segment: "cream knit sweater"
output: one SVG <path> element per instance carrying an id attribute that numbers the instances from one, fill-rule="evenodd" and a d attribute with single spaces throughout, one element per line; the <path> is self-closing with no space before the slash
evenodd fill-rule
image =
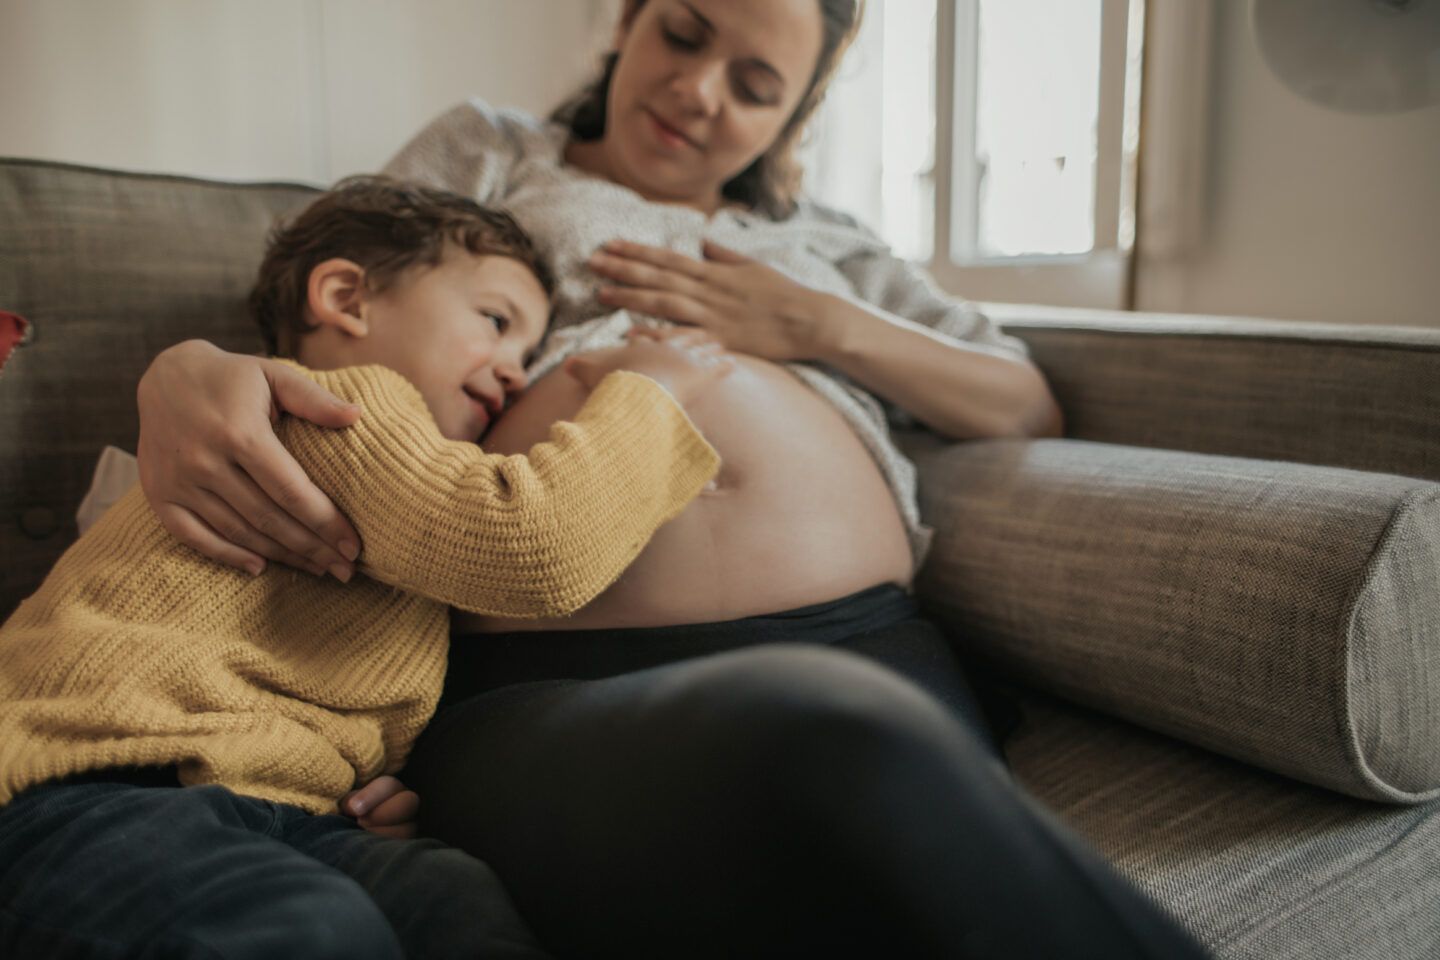
<path id="1" fill-rule="evenodd" d="M 169 537 L 138 490 L 132 490 L 59 560 L 44 584 L 0 628 L 0 806 L 29 785 L 68 774 L 129 765 L 177 765 L 182 784 L 218 783 L 243 794 L 332 813 L 341 794 L 381 773 L 398 770 L 440 696 L 448 648 L 448 606 L 505 617 L 564 615 L 584 605 L 620 576 L 660 525 L 680 512 L 716 472 L 719 459 L 664 388 L 637 373 L 613 373 L 601 383 L 572 422 L 561 422 L 528 456 L 488 455 L 475 445 L 444 440 L 414 386 L 384 367 L 310 373 L 323 387 L 365 408 L 356 426 L 336 432 L 287 418 L 278 429 L 289 451 L 355 525 L 365 544 L 356 576 L 348 585 L 272 565 L 258 578 L 211 562 Z"/>

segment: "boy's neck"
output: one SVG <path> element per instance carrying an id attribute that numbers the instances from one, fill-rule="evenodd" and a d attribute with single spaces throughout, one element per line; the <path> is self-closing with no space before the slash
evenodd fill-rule
<path id="1" fill-rule="evenodd" d="M 299 336 L 292 358 L 306 368 L 319 371 L 341 369 L 346 367 L 360 365 L 363 361 L 350 355 L 349 345 L 334 331 L 324 327 L 320 328 Z"/>

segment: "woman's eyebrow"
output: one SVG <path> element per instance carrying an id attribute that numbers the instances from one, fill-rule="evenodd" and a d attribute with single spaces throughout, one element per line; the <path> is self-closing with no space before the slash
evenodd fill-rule
<path id="1" fill-rule="evenodd" d="M 713 23 L 696 8 L 685 0 L 680 0 L 680 4 L 709 32 L 713 34 L 716 30 Z M 774 76 L 778 82 L 784 85 L 786 79 L 776 68 L 764 59 L 753 57 L 747 59 L 747 63 L 764 70 Z"/>
<path id="2" fill-rule="evenodd" d="M 680 0 L 680 5 L 684 7 L 711 33 L 715 33 L 715 28 L 712 22 L 690 3 Z"/>

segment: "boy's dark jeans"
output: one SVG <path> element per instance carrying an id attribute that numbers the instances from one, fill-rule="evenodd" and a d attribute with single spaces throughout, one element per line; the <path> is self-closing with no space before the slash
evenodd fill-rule
<path id="1" fill-rule="evenodd" d="M 360 959 L 401 957 L 546 958 L 494 874 L 482 861 L 434 841 L 389 839 L 368 833 L 343 816 L 315 816 L 295 807 L 239 796 L 221 787 L 168 787 L 162 774 L 143 773 L 106 780 L 94 775 L 28 789 L 0 811 L 0 956 L 11 960 L 87 958 L 208 958 L 278 960 L 291 957 Z"/>

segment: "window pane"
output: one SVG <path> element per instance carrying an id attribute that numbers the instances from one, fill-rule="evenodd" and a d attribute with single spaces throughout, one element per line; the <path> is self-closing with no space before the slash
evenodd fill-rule
<path id="1" fill-rule="evenodd" d="M 868 5 L 861 32 L 840 70 L 815 121 L 812 138 L 800 154 L 807 169 L 807 190 L 816 200 L 856 216 L 880 234 L 900 256 L 927 261 L 933 252 L 934 210 L 936 0 L 885 0 Z"/>
<path id="2" fill-rule="evenodd" d="M 1093 249 L 1101 38 L 1101 0 L 980 0 L 979 13 L 975 150 L 978 172 L 976 251 L 981 257 L 1083 253 Z"/>
<path id="3" fill-rule="evenodd" d="M 881 135 L 882 234 L 900 256 L 920 261 L 931 259 L 934 230 L 935 94 L 935 40 L 936 0 L 889 0 L 873 9 L 872 15 L 883 11 L 883 127 Z"/>

